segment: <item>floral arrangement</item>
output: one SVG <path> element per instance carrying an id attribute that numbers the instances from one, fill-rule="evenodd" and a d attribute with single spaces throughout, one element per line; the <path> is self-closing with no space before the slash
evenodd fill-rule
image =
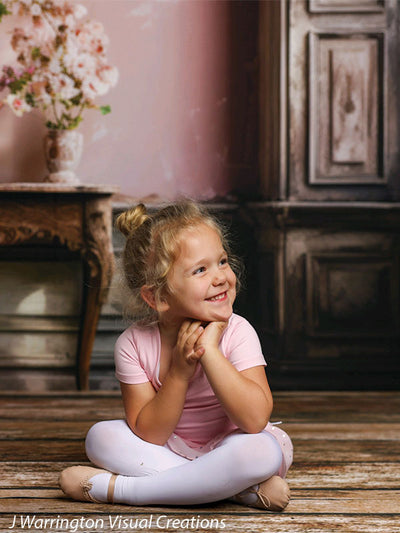
<path id="1" fill-rule="evenodd" d="M 110 106 L 96 106 L 94 102 L 96 97 L 106 94 L 118 82 L 118 70 L 107 63 L 106 52 L 108 41 L 101 23 L 83 19 L 87 14 L 86 6 L 67 0 L 0 0 L 0 21 L 4 15 L 15 15 L 24 17 L 24 28 L 16 27 L 12 30 L 11 45 L 17 56 L 18 67 L 4 66 L 0 78 L 0 91 L 8 88 L 8 94 L 3 100 L 19 117 L 37 107 L 43 111 L 48 119 L 45 126 L 53 130 L 68 130 L 76 128 L 82 120 L 82 112 L 87 108 L 99 109 L 103 115 L 111 111 Z"/>

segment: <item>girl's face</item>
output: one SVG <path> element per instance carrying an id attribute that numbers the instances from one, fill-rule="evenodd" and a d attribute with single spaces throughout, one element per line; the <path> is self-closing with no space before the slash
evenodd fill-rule
<path id="1" fill-rule="evenodd" d="M 216 230 L 205 224 L 200 224 L 196 227 L 183 230 L 180 236 L 180 252 L 172 267 L 168 277 L 169 294 L 165 298 L 168 308 L 166 313 L 170 319 L 177 320 L 191 318 L 204 322 L 219 321 L 227 321 L 232 314 L 232 308 L 236 295 L 236 277 L 229 265 L 227 255 L 222 245 L 221 240 Z"/>

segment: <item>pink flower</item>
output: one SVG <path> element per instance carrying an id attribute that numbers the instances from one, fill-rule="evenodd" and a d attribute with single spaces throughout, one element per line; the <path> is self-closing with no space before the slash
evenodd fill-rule
<path id="1" fill-rule="evenodd" d="M 30 9 L 31 13 L 33 16 L 37 16 L 41 15 L 42 11 L 41 7 L 37 4 L 33 4 Z"/>
<path id="2" fill-rule="evenodd" d="M 91 76 L 94 71 L 95 73 L 96 66 L 96 62 L 95 58 L 91 55 L 87 53 L 83 53 L 76 57 L 73 61 L 71 65 L 71 69 L 74 75 L 78 78 L 83 80 L 86 77 Z"/>
<path id="3" fill-rule="evenodd" d="M 76 19 L 80 19 L 87 15 L 87 8 L 81 4 L 75 4 L 73 7 L 74 15 Z"/>
<path id="4" fill-rule="evenodd" d="M 101 81 L 111 87 L 113 87 L 117 84 L 119 76 L 119 74 L 117 68 L 106 65 L 105 65 L 98 71 L 98 75 Z"/>
<path id="5" fill-rule="evenodd" d="M 3 102 L 7 103 L 15 114 L 20 117 L 25 113 L 23 112 L 27 112 L 31 111 L 32 107 L 25 102 L 26 101 L 13 94 L 9 94 Z"/>

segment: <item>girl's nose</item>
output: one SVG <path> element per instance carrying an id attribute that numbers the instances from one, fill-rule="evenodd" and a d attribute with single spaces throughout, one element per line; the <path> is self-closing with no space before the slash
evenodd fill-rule
<path id="1" fill-rule="evenodd" d="M 213 280 L 213 284 L 216 285 L 221 285 L 225 283 L 226 279 L 226 275 L 224 271 L 217 270 L 215 273 Z"/>

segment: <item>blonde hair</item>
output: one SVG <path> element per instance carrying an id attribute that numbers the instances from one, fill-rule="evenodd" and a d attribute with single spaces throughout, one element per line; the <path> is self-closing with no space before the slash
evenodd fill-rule
<path id="1" fill-rule="evenodd" d="M 141 295 L 141 288 L 145 285 L 154 290 L 155 299 L 160 299 L 168 293 L 168 274 L 179 253 L 180 233 L 185 229 L 192 228 L 201 224 L 206 224 L 217 232 L 224 248 L 228 255 L 230 266 L 237 276 L 238 284 L 241 271 L 239 260 L 231 254 L 224 226 L 219 222 L 203 207 L 191 200 L 182 200 L 172 204 L 168 205 L 153 213 L 149 212 L 142 203 L 120 214 L 116 220 L 116 226 L 126 237 L 121 266 L 124 280 L 128 293 L 124 291 L 123 300 L 124 314 L 126 318 L 139 320 L 147 324 L 157 321 L 157 312 L 144 301 Z"/>

